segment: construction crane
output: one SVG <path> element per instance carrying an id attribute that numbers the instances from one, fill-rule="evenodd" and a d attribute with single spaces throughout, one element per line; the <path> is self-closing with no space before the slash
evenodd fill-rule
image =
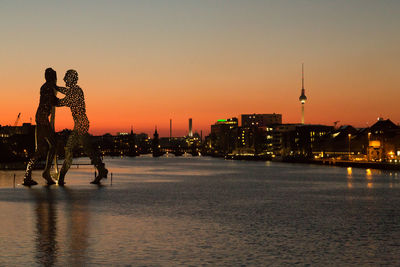
<path id="1" fill-rule="evenodd" d="M 16 120 L 15 121 L 14 125 L 12 126 L 17 126 L 19 122 L 21 113 L 19 113 Z"/>
<path id="2" fill-rule="evenodd" d="M 334 123 L 334 127 L 336 130 L 337 124 L 341 121 L 335 121 Z"/>

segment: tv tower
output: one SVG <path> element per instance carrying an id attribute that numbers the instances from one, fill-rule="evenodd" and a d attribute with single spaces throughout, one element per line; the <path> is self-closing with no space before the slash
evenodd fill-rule
<path id="1" fill-rule="evenodd" d="M 299 98 L 300 103 L 301 101 L 302 108 L 301 123 L 304 124 L 304 105 L 307 99 L 306 94 L 305 96 L 304 81 L 304 62 L 302 65 L 302 85 L 301 96 Z"/>

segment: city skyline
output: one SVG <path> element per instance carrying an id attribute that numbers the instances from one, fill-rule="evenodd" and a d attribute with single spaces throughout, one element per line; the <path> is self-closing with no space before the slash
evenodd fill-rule
<path id="1" fill-rule="evenodd" d="M 400 20 L 396 13 L 400 3 L 393 1 L 321 1 L 317 2 L 303 1 L 195 2 L 179 1 L 113 2 L 101 1 L 80 3 L 14 2 L 1 2 L 0 15 L 3 41 L 2 63 L 0 67 L 2 97 L 0 101 L 0 125 L 12 125 L 21 111 L 21 122 L 28 122 L 34 118 L 39 99 L 39 89 L 44 81 L 44 69 L 51 66 L 58 72 L 58 85 L 64 85 L 62 80 L 66 69 L 75 68 L 80 74 L 79 82 L 85 93 L 91 134 L 129 132 L 132 124 L 135 132 L 153 133 L 156 124 L 161 136 L 169 136 L 169 120 L 173 119 L 173 136 L 187 135 L 189 118 L 193 118 L 193 130 L 207 135 L 211 125 L 218 120 L 254 113 L 278 113 L 283 115 L 283 123 L 301 123 L 301 106 L 298 99 L 301 88 L 301 64 L 305 62 L 305 86 L 307 97 L 305 123 L 333 125 L 335 121 L 360 127 L 372 125 L 378 117 L 389 118 L 398 125 L 400 121 L 400 112 L 397 108 L 399 62 L 400 56 L 397 48 L 400 42 L 397 32 Z M 59 108 L 56 117 L 57 130 L 73 127 L 69 109 Z"/>

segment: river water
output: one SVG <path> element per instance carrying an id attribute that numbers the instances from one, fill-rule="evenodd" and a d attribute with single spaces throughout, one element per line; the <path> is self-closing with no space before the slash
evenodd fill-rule
<path id="1" fill-rule="evenodd" d="M 248 266 L 316 265 L 353 266 L 400 265 L 400 173 L 313 165 L 263 162 L 230 161 L 207 157 L 166 157 L 160 158 L 140 157 L 131 159 L 107 158 L 105 162 L 113 176 L 112 185 L 110 177 L 100 186 L 88 184 L 93 177 L 93 168 L 88 166 L 73 167 L 67 175 L 65 187 L 53 186 L 49 188 L 44 185 L 38 170 L 32 176 L 42 184 L 31 188 L 21 186 L 23 171 L 0 171 L 0 266 L 96 266 L 103 265 L 126 266 L 197 266 L 201 265 Z M 13 181 L 14 172 L 16 176 L 15 189 Z M 90 162 L 84 158 L 77 162 Z"/>

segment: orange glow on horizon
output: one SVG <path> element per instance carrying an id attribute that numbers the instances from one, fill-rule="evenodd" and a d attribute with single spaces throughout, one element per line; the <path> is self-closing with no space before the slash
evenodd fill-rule
<path id="1" fill-rule="evenodd" d="M 81 73 L 82 82 L 80 86 L 84 89 L 88 116 L 91 123 L 91 133 L 96 134 L 126 132 L 133 126 L 135 132 L 144 132 L 151 134 L 157 124 L 161 136 L 169 136 L 169 120 L 173 119 L 173 136 L 186 136 L 188 129 L 188 118 L 193 118 L 194 131 L 203 131 L 203 137 L 210 132 L 210 125 L 221 119 L 236 117 L 240 118 L 240 114 L 259 113 L 282 113 L 283 123 L 299 123 L 301 118 L 301 105 L 298 101 L 299 88 L 294 69 L 291 82 L 283 77 L 278 77 L 269 82 L 265 81 L 257 83 L 253 82 L 249 83 L 253 90 L 247 90 L 245 83 L 232 88 L 229 81 L 224 87 L 215 82 L 207 84 L 194 81 L 189 85 L 173 89 L 162 83 L 156 83 L 150 79 L 147 83 L 132 83 L 128 81 L 115 83 L 99 82 L 88 73 Z M 350 102 L 342 100 L 342 96 L 331 95 L 329 99 L 313 88 L 319 88 L 322 81 L 310 81 L 308 90 L 309 100 L 305 106 L 305 122 L 310 123 L 332 125 L 334 121 L 340 120 L 340 124 L 350 124 L 357 127 L 364 127 L 371 126 L 379 115 L 376 110 L 387 112 L 381 112 L 397 124 L 400 118 L 400 113 L 395 105 L 386 105 L 387 101 L 375 101 L 382 104 L 372 109 L 367 107 L 362 103 L 368 100 Z M 38 69 L 36 75 L 29 75 L 23 80 L 9 77 L 3 85 L 10 90 L 3 92 L 0 109 L 2 116 L 0 120 L 0 125 L 12 125 L 17 115 L 21 111 L 21 122 L 29 122 L 31 117 L 34 124 L 35 114 L 39 99 L 39 88 L 43 82 L 41 73 Z M 56 115 L 56 124 L 57 130 L 73 127 L 73 122 L 68 108 L 57 108 Z M 189 94 L 186 90 L 187 87 L 191 88 Z M 214 90 L 217 86 L 221 90 Z M 276 88 L 271 91 L 267 88 Z M 114 87 L 120 90 L 110 89 Z M 57 84 L 63 86 L 62 82 Z"/>

